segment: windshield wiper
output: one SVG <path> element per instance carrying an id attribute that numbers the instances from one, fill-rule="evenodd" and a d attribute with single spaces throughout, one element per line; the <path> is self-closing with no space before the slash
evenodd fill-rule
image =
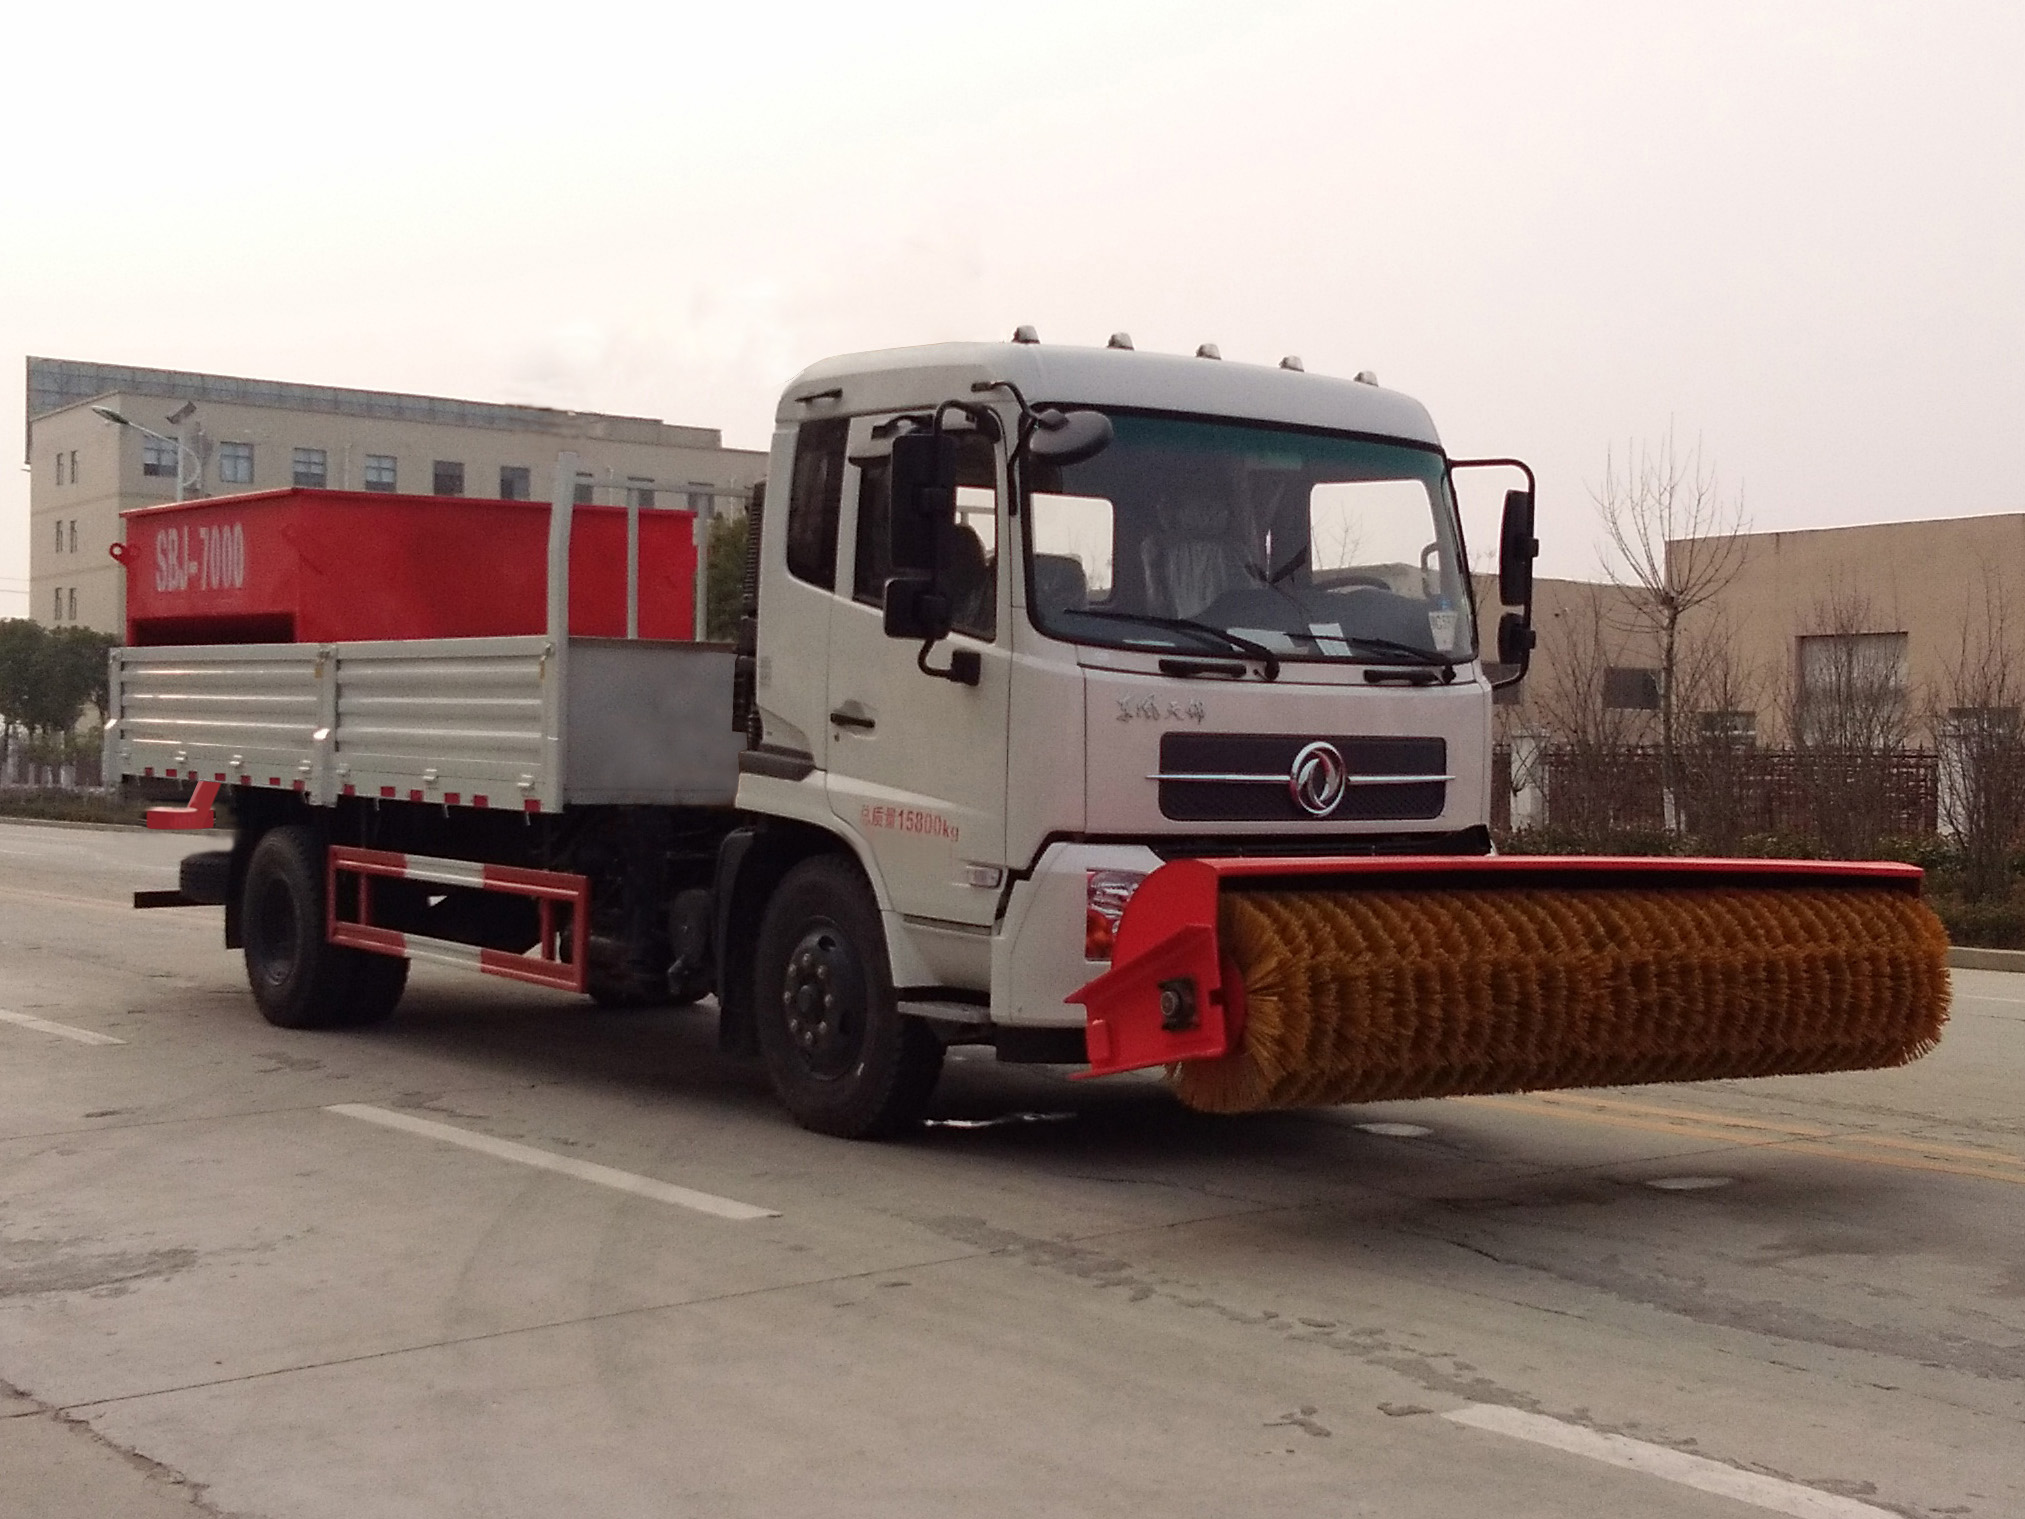
<path id="1" fill-rule="evenodd" d="M 1069 610 L 1068 615 L 1106 620 L 1132 622 L 1184 632 L 1209 635 L 1227 647 L 1260 661 L 1263 666 L 1263 677 L 1268 681 L 1276 681 L 1280 672 L 1278 655 L 1265 646 L 1219 627 L 1192 619 L 1167 617 L 1155 614 L 1085 609 Z"/>
<path id="2" fill-rule="evenodd" d="M 1340 636 L 1342 642 L 1376 653 L 1392 656 L 1396 661 L 1452 669 L 1457 661 L 1452 656 L 1381 637 L 1350 634 L 1335 635 L 1325 634 L 1318 637 L 1332 640 Z"/>

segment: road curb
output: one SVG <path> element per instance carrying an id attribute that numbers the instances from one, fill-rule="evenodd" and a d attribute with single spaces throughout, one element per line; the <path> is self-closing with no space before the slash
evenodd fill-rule
<path id="1" fill-rule="evenodd" d="M 1954 968 L 2007 972 L 2025 972 L 2025 951 L 1967 947 L 1951 947 L 1948 952 L 1948 964 Z"/>
<path id="2" fill-rule="evenodd" d="M 147 832 L 145 825 L 34 817 L 0 812 L 0 824 L 61 828 L 95 831 Z"/>

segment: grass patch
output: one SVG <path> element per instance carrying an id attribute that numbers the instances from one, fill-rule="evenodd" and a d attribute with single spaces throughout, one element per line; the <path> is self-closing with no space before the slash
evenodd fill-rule
<path id="1" fill-rule="evenodd" d="M 77 822 L 144 826 L 144 816 L 149 803 L 140 797 L 111 793 L 80 792 L 50 788 L 10 788 L 0 791 L 0 816 L 46 821 Z"/>

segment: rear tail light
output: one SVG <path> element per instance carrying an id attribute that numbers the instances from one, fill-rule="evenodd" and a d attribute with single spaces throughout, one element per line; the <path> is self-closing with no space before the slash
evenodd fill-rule
<path id="1" fill-rule="evenodd" d="M 1145 872 L 1109 869 L 1100 869 L 1087 872 L 1085 957 L 1088 961 L 1109 962 L 1112 957 L 1115 934 L 1127 904 L 1145 877 Z"/>

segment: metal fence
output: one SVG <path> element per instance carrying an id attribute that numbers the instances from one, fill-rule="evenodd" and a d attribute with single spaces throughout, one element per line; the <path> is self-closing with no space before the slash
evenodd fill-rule
<path id="1" fill-rule="evenodd" d="M 1940 827 L 1941 765 L 1934 750 L 1851 752 L 1700 745 L 1682 754 L 1676 801 L 1679 830 L 1710 846 L 1726 846 L 1748 836 L 1783 836 L 1842 851 L 1883 838 L 1931 835 Z M 1656 746 L 1574 748 L 1523 744 L 1517 749 L 1501 745 L 1495 755 L 1493 827 L 1540 826 L 1576 836 L 1661 832 L 1667 828 L 1660 752 Z"/>

